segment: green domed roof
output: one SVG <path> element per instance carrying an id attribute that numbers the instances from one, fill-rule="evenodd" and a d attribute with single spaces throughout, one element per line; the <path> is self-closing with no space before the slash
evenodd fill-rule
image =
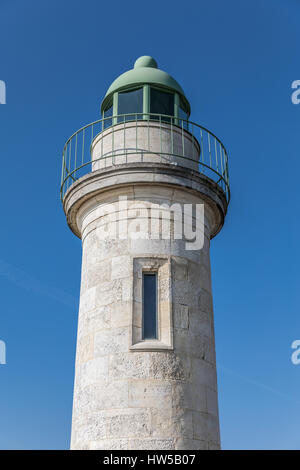
<path id="1" fill-rule="evenodd" d="M 140 85 L 146 84 L 155 85 L 168 91 L 177 92 L 182 97 L 188 108 L 190 111 L 190 106 L 188 101 L 186 98 L 183 90 L 176 80 L 169 74 L 157 68 L 158 67 L 155 59 L 149 56 L 141 56 L 135 61 L 134 68 L 122 74 L 112 83 L 107 92 L 101 106 L 102 111 L 107 102 L 116 91 L 121 91 Z"/>

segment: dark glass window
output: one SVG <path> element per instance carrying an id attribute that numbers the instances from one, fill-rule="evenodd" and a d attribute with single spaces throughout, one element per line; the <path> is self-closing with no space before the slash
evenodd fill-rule
<path id="1" fill-rule="evenodd" d="M 112 116 L 113 112 L 113 105 L 112 101 L 111 101 L 106 108 L 104 112 L 104 118 L 108 118 Z M 105 119 L 104 122 L 104 129 L 112 125 L 112 119 Z"/>
<path id="2" fill-rule="evenodd" d="M 188 127 L 187 122 L 185 122 L 188 118 L 188 113 L 185 105 L 182 99 L 180 101 L 179 114 L 179 118 L 182 118 L 180 119 L 179 120 L 179 126 L 184 128 L 185 129 L 189 128 Z"/>
<path id="3" fill-rule="evenodd" d="M 157 273 L 143 273 L 143 339 L 157 339 Z"/>
<path id="4" fill-rule="evenodd" d="M 122 117 L 117 120 L 122 123 L 124 120 L 131 120 L 142 119 L 143 107 L 143 87 L 138 89 L 125 92 L 118 92 L 118 115 L 123 114 L 129 114 L 136 113 L 137 115 Z"/>
<path id="5" fill-rule="evenodd" d="M 174 116 L 174 94 L 162 91 L 154 88 L 150 88 L 150 112 L 153 113 L 161 114 L 170 116 Z M 167 118 L 163 118 L 161 119 L 168 122 L 171 120 Z M 159 117 L 151 116 L 151 119 L 159 119 Z"/>

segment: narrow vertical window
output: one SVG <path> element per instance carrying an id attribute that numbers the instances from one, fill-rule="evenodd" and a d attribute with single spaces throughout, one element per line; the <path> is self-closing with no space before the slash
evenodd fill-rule
<path id="1" fill-rule="evenodd" d="M 143 273 L 143 339 L 157 339 L 157 273 L 151 273 Z"/>

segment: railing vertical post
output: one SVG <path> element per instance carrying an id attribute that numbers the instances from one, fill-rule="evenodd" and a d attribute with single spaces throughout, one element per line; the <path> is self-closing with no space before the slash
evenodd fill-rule
<path id="1" fill-rule="evenodd" d="M 217 151 L 216 138 L 214 138 L 215 148 L 215 154 L 216 164 L 217 172 L 219 172 L 218 157 Z"/>
<path id="2" fill-rule="evenodd" d="M 69 157 L 68 174 L 68 180 L 67 189 L 68 189 L 70 180 L 71 166 L 71 160 L 72 144 L 72 138 L 69 143 Z"/>
<path id="3" fill-rule="evenodd" d="M 182 144 L 182 156 L 185 157 L 185 149 L 184 140 L 183 125 L 183 120 L 181 120 L 181 128 Z"/>
<path id="4" fill-rule="evenodd" d="M 113 125 L 112 130 L 112 165 L 116 164 L 115 163 L 115 144 L 114 140 L 115 138 L 114 131 L 115 133 L 115 128 Z"/>
<path id="5" fill-rule="evenodd" d="M 200 148 L 200 163 L 202 158 L 202 163 L 204 163 L 204 150 L 203 133 L 202 128 L 200 128 L 200 143 L 201 141 Z M 201 168 L 201 173 L 205 172 L 204 171 L 204 165 L 202 165 Z M 201 155 L 202 153 L 202 157 Z"/>
<path id="6" fill-rule="evenodd" d="M 212 163 L 211 152 L 210 137 L 210 135 L 211 134 L 207 133 L 208 137 L 208 144 L 209 152 L 210 164 L 210 168 L 212 167 Z"/>
<path id="7" fill-rule="evenodd" d="M 222 149 L 223 151 L 221 143 L 219 141 L 219 150 L 221 167 L 221 171 L 223 182 L 224 184 L 225 179 L 224 169 L 225 170 L 223 163 L 223 154 Z"/>
<path id="8" fill-rule="evenodd" d="M 75 144 L 75 154 L 74 169 L 74 178 L 76 177 L 77 161 L 77 151 L 78 137 L 78 133 L 76 133 Z"/>
<path id="9" fill-rule="evenodd" d="M 85 137 L 85 127 L 83 130 L 82 148 L 82 156 L 81 163 L 83 166 L 84 158 L 84 153 Z"/>
<path id="10" fill-rule="evenodd" d="M 175 125 L 179 125 L 179 116 L 180 102 L 180 98 L 178 93 L 175 93 L 174 102 L 174 110 L 175 118 L 174 123 Z"/>
<path id="11" fill-rule="evenodd" d="M 138 155 L 137 148 L 138 150 L 138 144 L 137 129 L 137 113 L 135 116 L 135 122 L 136 134 L 135 132 L 136 137 L 136 141 L 135 154 Z"/>
<path id="12" fill-rule="evenodd" d="M 64 195 L 64 187 L 65 183 L 64 185 L 65 171 L 65 153 L 66 145 L 63 150 L 62 168 L 61 175 L 61 187 L 62 195 Z"/>
<path id="13" fill-rule="evenodd" d="M 192 132 L 191 130 L 192 138 L 192 160 L 194 160 L 194 126 L 192 123 Z"/>
<path id="14" fill-rule="evenodd" d="M 148 151 L 150 154 L 150 115 L 148 115 L 147 129 L 148 137 Z"/>
<path id="15" fill-rule="evenodd" d="M 162 159 L 162 130 L 161 123 L 162 125 L 161 116 L 162 115 L 159 115 L 160 127 L 160 153 L 161 155 L 160 155 Z"/>
<path id="16" fill-rule="evenodd" d="M 174 152 L 174 134 L 173 136 L 174 130 L 173 125 L 173 121 L 171 118 L 171 152 L 173 156 Z"/>
<path id="17" fill-rule="evenodd" d="M 126 140 L 126 128 L 125 121 L 125 117 L 124 115 L 123 124 L 123 147 L 125 154 L 125 160 L 127 164 L 127 157 Z"/>

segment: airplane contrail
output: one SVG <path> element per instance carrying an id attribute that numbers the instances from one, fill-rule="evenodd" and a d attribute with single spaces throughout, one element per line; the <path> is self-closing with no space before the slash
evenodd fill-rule
<path id="1" fill-rule="evenodd" d="M 292 397 L 274 388 L 262 383 L 249 378 L 242 375 L 232 370 L 227 368 L 222 365 L 218 365 L 219 369 L 236 377 L 257 387 L 265 390 L 289 400 L 292 401 L 300 406 L 300 402 L 296 400 Z"/>
<path id="2" fill-rule="evenodd" d="M 25 272 L 18 268 L 0 259 L 0 276 L 4 277 L 11 282 L 20 287 L 35 294 L 49 297 L 73 309 L 77 310 L 78 304 L 78 300 L 73 296 L 58 288 L 52 287 L 45 283 L 37 279 L 32 277 Z"/>

